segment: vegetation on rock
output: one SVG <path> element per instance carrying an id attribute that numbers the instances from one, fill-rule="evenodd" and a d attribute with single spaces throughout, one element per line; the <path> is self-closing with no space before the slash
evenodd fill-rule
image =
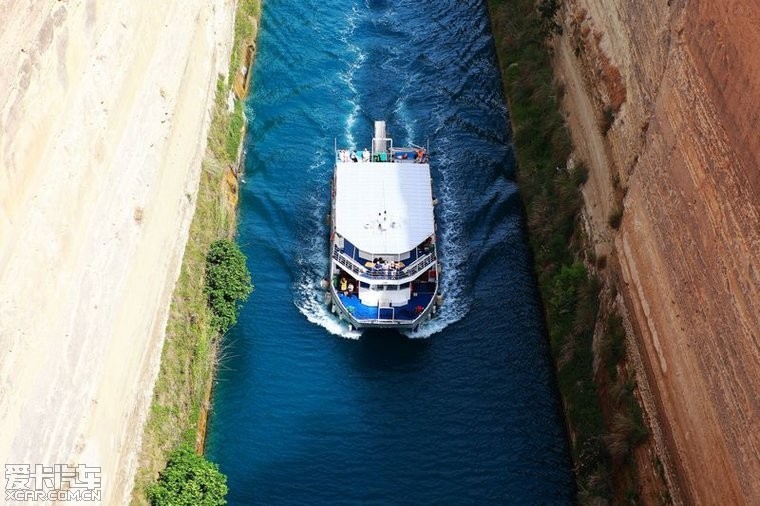
<path id="1" fill-rule="evenodd" d="M 157 506 L 218 506 L 227 504 L 225 497 L 227 493 L 226 476 L 220 472 L 217 465 L 196 454 L 190 446 L 185 444 L 176 449 L 172 454 L 165 469 L 161 472 L 158 482 L 148 487 L 148 496 L 151 504 Z"/>
<path id="2" fill-rule="evenodd" d="M 619 318 L 610 319 L 603 337 L 607 345 L 600 356 L 594 345 L 599 309 L 601 281 L 588 270 L 606 264 L 606 258 L 597 260 L 585 251 L 586 239 L 578 218 L 583 204 L 580 188 L 589 175 L 584 165 L 568 165 L 572 144 L 558 103 L 565 90 L 554 81 L 550 50 L 545 37 L 562 32 L 557 17 L 562 3 L 558 0 L 488 0 L 489 9 L 505 91 L 508 101 L 518 166 L 518 175 L 538 282 L 543 301 L 548 332 L 566 418 L 580 502 L 590 503 L 614 499 L 613 473 L 625 466 L 635 474 L 630 457 L 631 449 L 648 436 L 634 392 L 635 383 L 630 376 L 613 375 L 624 356 L 624 332 Z M 596 358 L 604 365 L 604 375 L 595 371 Z M 623 208 L 619 216 L 611 217 L 611 226 L 618 227 Z"/>
<path id="3" fill-rule="evenodd" d="M 160 369 L 153 393 L 153 401 L 144 433 L 139 465 L 132 497 L 133 504 L 148 504 L 147 489 L 174 449 L 183 444 L 201 449 L 202 441 L 198 434 L 204 430 L 206 400 L 210 390 L 221 341 L 214 313 L 209 305 L 204 275 L 211 244 L 220 239 L 232 240 L 235 231 L 237 188 L 234 174 L 241 140 L 244 133 L 244 108 L 241 100 L 236 100 L 233 111 L 229 111 L 227 101 L 232 89 L 232 77 L 239 68 L 248 47 L 254 45 L 261 9 L 261 0 L 238 0 L 236 8 L 234 43 L 229 76 L 218 76 L 207 149 L 203 162 L 194 214 L 179 276 L 172 299 Z"/>
<path id="4" fill-rule="evenodd" d="M 220 239 L 211 244 L 206 261 L 206 289 L 209 305 L 213 313 L 212 324 L 219 332 L 223 333 L 236 323 L 240 304 L 247 299 L 252 290 L 250 273 L 246 265 L 246 258 L 236 243 L 225 239 Z"/>

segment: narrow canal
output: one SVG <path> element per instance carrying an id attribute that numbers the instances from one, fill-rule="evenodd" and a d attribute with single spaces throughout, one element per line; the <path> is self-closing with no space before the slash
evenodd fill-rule
<path id="1" fill-rule="evenodd" d="M 568 453 L 525 239 L 506 110 L 503 100 L 486 8 L 482 0 L 339 0 L 265 1 L 252 94 L 247 105 L 250 127 L 247 139 L 246 183 L 242 186 L 239 241 L 247 255 L 257 288 L 226 340 L 215 392 L 207 452 L 228 476 L 230 504 L 474 504 L 571 502 L 574 494 Z M 442 203 L 437 207 L 445 307 L 436 322 L 413 338 L 382 332 L 349 335 L 330 319 L 321 303 L 319 281 L 326 274 L 328 230 L 325 219 L 329 206 L 333 140 L 361 149 L 370 142 L 373 119 L 385 119 L 397 144 L 430 140 L 435 193 Z"/>

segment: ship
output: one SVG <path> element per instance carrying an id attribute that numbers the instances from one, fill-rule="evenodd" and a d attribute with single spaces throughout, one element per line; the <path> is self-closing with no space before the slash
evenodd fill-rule
<path id="1" fill-rule="evenodd" d="M 444 299 L 439 292 L 440 267 L 437 248 L 435 211 L 436 201 L 433 194 L 428 148 L 413 144 L 402 147 L 394 146 L 392 138 L 386 136 L 385 121 L 375 121 L 371 146 L 360 151 L 335 147 L 335 165 L 332 184 L 332 202 L 330 216 L 330 258 L 329 277 L 323 282 L 325 301 L 336 316 L 351 330 L 371 328 L 387 328 L 415 330 L 434 316 Z"/>

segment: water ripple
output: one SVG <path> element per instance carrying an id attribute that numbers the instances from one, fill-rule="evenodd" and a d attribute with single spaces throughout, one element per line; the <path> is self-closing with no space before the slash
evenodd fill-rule
<path id="1" fill-rule="evenodd" d="M 208 442 L 208 453 L 228 476 L 230 504 L 439 504 L 568 503 L 573 491 L 567 449 L 528 251 L 523 237 L 521 207 L 514 179 L 514 161 L 485 5 L 482 0 L 305 0 L 298 2 L 266 2 L 249 106 L 249 129 L 246 140 L 246 184 L 241 187 L 239 241 L 248 257 L 257 287 L 225 341 Z M 387 331 L 348 332 L 328 311 L 319 285 L 328 268 L 328 224 L 333 141 L 354 147 L 369 141 L 375 119 L 385 119 L 396 140 L 430 142 L 434 193 L 441 203 L 436 207 L 444 303 L 436 319 L 409 336 Z"/>

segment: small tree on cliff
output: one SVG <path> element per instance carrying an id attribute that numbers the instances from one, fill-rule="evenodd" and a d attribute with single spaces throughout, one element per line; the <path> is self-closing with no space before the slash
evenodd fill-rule
<path id="1" fill-rule="evenodd" d="M 226 476 L 220 472 L 217 465 L 196 454 L 190 446 L 184 444 L 173 452 L 165 470 L 161 472 L 158 482 L 148 488 L 148 496 L 151 504 L 155 506 L 169 505 L 174 506 L 218 506 L 227 504 L 225 497 L 228 491 L 226 483 Z"/>
<path id="2" fill-rule="evenodd" d="M 536 5 L 540 16 L 541 27 L 547 37 L 548 36 L 562 33 L 562 27 L 557 19 L 557 14 L 561 6 L 561 0 L 539 0 Z"/>
<path id="3" fill-rule="evenodd" d="M 223 333 L 236 322 L 240 306 L 248 297 L 252 291 L 251 277 L 246 265 L 246 257 L 234 242 L 222 239 L 211 244 L 206 263 L 206 288 L 209 304 L 213 313 L 212 325 Z"/>

